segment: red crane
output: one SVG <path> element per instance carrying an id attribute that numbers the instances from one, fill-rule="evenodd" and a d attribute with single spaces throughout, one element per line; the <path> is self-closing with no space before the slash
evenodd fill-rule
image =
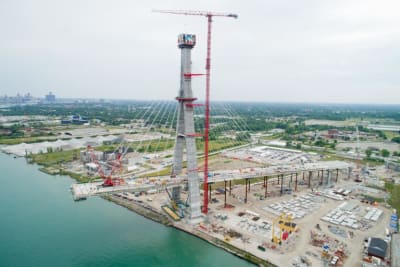
<path id="1" fill-rule="evenodd" d="M 239 15 L 230 13 L 224 13 L 204 11 L 198 11 L 176 10 L 153 10 L 153 12 L 164 13 L 176 14 L 180 15 L 184 15 L 205 16 L 208 22 L 207 43 L 206 73 L 206 89 L 205 112 L 205 132 L 204 136 L 205 140 L 204 157 L 204 190 L 203 194 L 204 198 L 203 209 L 203 213 L 206 214 L 208 213 L 208 167 L 209 145 L 209 127 L 210 105 L 210 81 L 211 59 L 211 35 L 212 17 L 216 16 L 223 17 L 229 17 L 237 19 Z"/>
<path id="2" fill-rule="evenodd" d="M 105 187 L 114 186 L 122 184 L 125 182 L 122 178 L 112 178 L 112 176 L 117 169 L 121 168 L 122 164 L 121 165 L 122 156 L 119 152 L 118 155 L 117 153 L 116 160 L 112 163 L 111 170 L 107 176 L 105 172 L 104 173 L 103 167 L 98 161 L 93 149 L 89 144 L 87 147 L 87 152 L 90 156 L 93 163 L 95 163 L 98 172 L 100 176 L 104 181 L 102 185 Z"/>

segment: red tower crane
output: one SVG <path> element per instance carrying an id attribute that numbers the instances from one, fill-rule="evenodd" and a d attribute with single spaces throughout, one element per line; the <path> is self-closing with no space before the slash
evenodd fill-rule
<path id="1" fill-rule="evenodd" d="M 206 69 L 206 89 L 205 112 L 205 130 L 204 137 L 205 141 L 204 156 L 204 190 L 203 197 L 204 195 L 203 211 L 204 215 L 208 213 L 208 166 L 209 144 L 209 127 L 210 105 L 210 81 L 211 59 L 211 35 L 212 17 L 216 16 L 221 17 L 229 17 L 237 19 L 239 15 L 230 13 L 224 13 L 205 11 L 198 11 L 176 10 L 153 10 L 153 12 L 164 13 L 176 14 L 181 15 L 187 15 L 202 16 L 206 17 L 208 22 L 207 41 L 207 46 Z"/>

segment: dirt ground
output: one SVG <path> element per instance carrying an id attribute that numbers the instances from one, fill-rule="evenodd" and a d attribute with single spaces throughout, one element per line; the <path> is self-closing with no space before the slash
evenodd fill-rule
<path id="1" fill-rule="evenodd" d="M 262 167 L 263 165 L 261 164 L 249 161 L 238 160 L 234 159 L 226 158 L 219 155 L 216 155 L 210 159 L 209 166 L 210 171 L 215 170 L 228 170 L 245 168 L 258 167 Z"/>
<path id="2" fill-rule="evenodd" d="M 280 186 L 275 179 L 270 179 L 268 185 L 268 197 L 263 199 L 265 191 L 261 182 L 251 184 L 247 203 L 244 203 L 245 193 L 245 186 L 241 184 L 232 184 L 232 191 L 226 193 L 227 203 L 232 207 L 224 209 L 224 194 L 220 194 L 213 188 L 210 201 L 210 212 L 201 225 L 201 230 L 214 237 L 218 238 L 279 266 L 292 266 L 293 259 L 299 256 L 306 256 L 313 266 L 324 266 L 321 259 L 322 247 L 311 246 L 310 230 L 322 233 L 334 240 L 346 244 L 349 254 L 342 265 L 352 267 L 361 265 L 364 239 L 368 237 L 379 237 L 384 238 L 385 230 L 389 223 L 391 210 L 383 206 L 377 206 L 384 212 L 377 222 L 366 231 L 357 230 L 339 226 L 348 233 L 352 231 L 352 236 L 343 237 L 332 233 L 328 228 L 329 223 L 321 220 L 328 212 L 345 202 L 322 197 L 317 198 L 320 203 L 316 203 L 316 208 L 302 218 L 292 220 L 298 225 L 298 230 L 290 235 L 289 239 L 272 249 L 271 232 L 267 232 L 262 235 L 252 232 L 238 226 L 240 219 L 237 213 L 249 211 L 256 213 L 260 217 L 259 222 L 266 222 L 271 223 L 278 216 L 263 208 L 275 203 L 290 200 L 309 195 L 312 191 L 306 184 L 297 186 L 298 191 L 280 196 Z M 149 195 L 143 195 L 138 198 L 146 204 L 160 210 L 161 205 L 170 205 L 168 195 L 164 192 L 159 194 Z M 245 162 L 240 165 L 234 160 L 217 157 L 213 162 L 213 167 L 221 169 L 221 167 L 230 168 L 250 167 L 249 163 Z M 346 180 L 346 173 L 339 174 L 339 182 L 334 187 L 349 188 L 358 184 L 350 180 Z M 345 201 L 358 205 L 362 210 L 369 206 L 361 202 L 359 198 L 350 195 Z M 225 232 L 230 229 L 240 234 L 242 238 L 227 238 Z M 189 225 L 183 221 L 178 223 L 199 231 L 199 224 Z M 225 221 L 215 218 L 222 214 L 229 218 Z M 263 243 L 267 251 L 262 251 L 257 247 Z M 181 194 L 182 200 L 186 201 L 187 195 Z M 316 229 L 316 224 L 320 225 L 320 230 Z M 299 175 L 299 181 L 303 179 Z"/>
<path id="3" fill-rule="evenodd" d="M 292 234 L 288 241 L 274 249 L 269 249 L 265 252 L 259 250 L 257 246 L 263 243 L 272 243 L 267 238 L 258 236 L 245 231 L 241 232 L 247 241 L 244 242 L 243 239 L 235 239 L 229 240 L 232 244 L 250 252 L 257 256 L 265 259 L 279 266 L 290 266 L 293 259 L 298 256 L 306 256 L 312 262 L 312 266 L 323 266 L 321 259 L 322 247 L 315 247 L 310 244 L 310 230 L 317 231 L 346 244 L 349 251 L 349 255 L 346 259 L 343 266 L 359 266 L 362 258 L 363 244 L 364 239 L 368 237 L 379 237 L 384 238 L 385 233 L 385 229 L 389 223 L 391 210 L 382 206 L 377 207 L 384 212 L 375 225 L 366 231 L 356 230 L 340 226 L 340 228 L 353 233 L 354 236 L 345 238 L 341 236 L 331 233 L 328 229 L 329 223 L 320 220 L 323 216 L 343 202 L 327 198 L 323 198 L 323 203 L 319 203 L 319 208 L 302 218 L 292 220 L 298 225 L 299 229 L 296 233 Z M 262 193 L 264 190 L 261 185 L 253 185 L 246 204 L 243 203 L 244 191 L 244 185 L 234 188 L 230 197 L 227 193 L 227 202 L 235 207 L 227 210 L 223 208 L 224 199 L 224 195 L 212 194 L 212 198 L 216 198 L 219 202 L 210 205 L 211 210 L 210 217 L 220 212 L 229 216 L 237 216 L 237 212 L 249 210 L 260 215 L 261 219 L 272 222 L 277 216 L 261 208 L 276 202 L 286 201 L 312 192 L 309 188 L 299 187 L 300 192 L 294 194 L 268 198 L 264 200 L 260 200 L 254 196 L 254 192 Z M 369 205 L 360 202 L 360 200 L 355 198 L 349 198 L 347 201 L 358 205 L 363 208 Z M 343 181 L 337 185 L 345 188 L 355 182 Z M 216 237 L 224 239 L 224 236 L 220 234 L 215 234 Z M 319 224 L 321 230 L 316 230 L 316 224 Z M 228 224 L 226 225 L 219 223 L 228 228 L 232 226 Z M 211 223 L 218 223 L 214 220 L 210 219 Z"/>

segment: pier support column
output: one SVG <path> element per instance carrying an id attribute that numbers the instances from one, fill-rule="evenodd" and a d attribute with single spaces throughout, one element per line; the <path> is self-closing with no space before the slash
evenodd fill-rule
<path id="1" fill-rule="evenodd" d="M 308 182 L 308 188 L 311 188 L 311 183 L 312 171 L 309 171 Z"/>
<path id="2" fill-rule="evenodd" d="M 252 180 L 248 179 L 248 192 L 250 192 L 250 187 L 251 181 Z"/>
<path id="3" fill-rule="evenodd" d="M 227 197 L 226 192 L 227 182 L 225 179 L 224 184 L 224 208 L 226 208 L 226 203 Z"/>
<path id="4" fill-rule="evenodd" d="M 281 189 L 280 193 L 282 196 L 283 192 L 283 185 L 284 179 L 284 175 L 282 175 L 281 178 L 282 179 L 281 184 Z"/>
<path id="5" fill-rule="evenodd" d="M 245 179 L 245 197 L 244 202 L 247 203 L 247 196 L 248 188 L 247 190 L 248 179 Z"/>
<path id="6" fill-rule="evenodd" d="M 336 169 L 336 184 L 338 181 L 338 175 L 339 169 Z"/>
<path id="7" fill-rule="evenodd" d="M 268 184 L 268 177 L 265 177 L 265 198 L 267 198 L 267 194 Z"/>
<path id="8" fill-rule="evenodd" d="M 293 179 L 293 173 L 291 173 L 289 187 L 289 189 L 292 189 Z"/>
<path id="9" fill-rule="evenodd" d="M 328 172 L 326 182 L 327 187 L 330 187 L 332 182 L 332 172 L 333 172 L 332 170 L 328 170 Z"/>
<path id="10" fill-rule="evenodd" d="M 298 178 L 298 173 L 296 173 L 295 178 L 295 191 L 297 192 Z"/>
<path id="11" fill-rule="evenodd" d="M 305 178 L 305 172 L 303 170 L 302 175 L 302 179 L 304 182 Z"/>
<path id="12" fill-rule="evenodd" d="M 232 189 L 232 185 L 231 184 L 232 180 L 230 180 L 229 183 L 229 196 L 231 196 Z"/>
<path id="13" fill-rule="evenodd" d="M 211 183 L 208 184 L 209 192 L 209 200 L 211 200 L 211 197 L 212 185 Z M 206 191 L 205 193 L 207 193 Z"/>
<path id="14" fill-rule="evenodd" d="M 195 42 L 189 42 L 186 40 L 195 40 L 195 35 L 187 34 L 180 34 L 178 38 L 178 47 L 181 49 L 180 88 L 176 99 L 178 102 L 175 143 L 172 170 L 172 174 L 177 175 L 182 174 L 183 162 L 183 155 L 186 150 L 186 156 L 188 192 L 189 216 L 190 219 L 196 219 L 201 217 L 201 206 L 199 178 L 198 175 L 197 168 L 196 146 L 194 120 L 194 109 L 193 103 L 196 99 L 193 95 L 191 81 L 192 79 L 185 76 L 185 74 L 191 73 L 191 50 L 194 46 Z M 205 206 L 203 212 L 207 215 L 207 189 L 206 187 L 203 194 Z M 208 183 L 206 182 L 203 184 L 207 187 Z M 207 172 L 205 176 L 207 177 Z"/>
<path id="15" fill-rule="evenodd" d="M 325 170 L 321 170 L 321 176 L 320 185 L 323 185 L 324 171 Z"/>

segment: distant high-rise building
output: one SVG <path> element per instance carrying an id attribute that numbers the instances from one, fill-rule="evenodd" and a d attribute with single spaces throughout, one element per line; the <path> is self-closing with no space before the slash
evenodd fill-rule
<path id="1" fill-rule="evenodd" d="M 24 95 L 23 98 L 23 102 L 28 102 L 32 100 L 33 98 L 31 94 L 29 93 L 28 93 Z"/>
<path id="2" fill-rule="evenodd" d="M 53 92 L 49 92 L 49 94 L 47 95 L 45 95 L 45 100 L 48 102 L 54 102 L 56 98 L 54 94 L 51 93 Z"/>

